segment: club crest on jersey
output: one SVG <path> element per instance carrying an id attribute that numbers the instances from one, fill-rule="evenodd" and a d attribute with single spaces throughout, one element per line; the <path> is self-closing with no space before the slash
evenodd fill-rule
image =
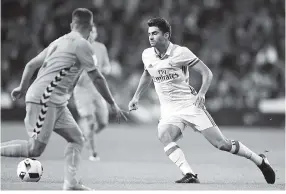
<path id="1" fill-rule="evenodd" d="M 148 68 L 153 68 L 152 64 L 149 64 Z"/>

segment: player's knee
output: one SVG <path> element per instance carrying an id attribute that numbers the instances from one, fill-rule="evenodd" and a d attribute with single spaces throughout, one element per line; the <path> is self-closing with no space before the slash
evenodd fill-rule
<path id="1" fill-rule="evenodd" d="M 46 148 L 46 144 L 43 143 L 38 141 L 33 141 L 35 142 L 29 142 L 28 146 L 29 150 L 28 148 L 28 153 L 29 157 L 37 157 L 41 156 L 41 155 L 45 149 Z"/>
<path id="2" fill-rule="evenodd" d="M 164 144 L 168 142 L 172 142 L 170 137 L 170 133 L 169 135 L 168 130 L 162 129 L 158 129 L 158 138 L 160 141 L 161 142 Z"/>
<path id="3" fill-rule="evenodd" d="M 77 138 L 76 139 L 75 143 L 76 143 L 81 146 L 83 146 L 85 141 L 85 139 L 83 135 L 82 135 Z"/>
<path id="4" fill-rule="evenodd" d="M 84 132 L 84 136 L 88 138 L 92 138 L 94 134 L 95 133 L 91 130 L 88 130 Z"/>
<path id="5" fill-rule="evenodd" d="M 94 132 L 98 133 L 102 131 L 107 125 L 107 122 L 103 121 L 98 123 L 98 127 L 96 131 Z"/>
<path id="6" fill-rule="evenodd" d="M 101 121 L 100 123 L 99 121 L 98 128 L 102 130 L 103 129 L 107 126 L 108 122 L 106 121 Z"/>
<path id="7" fill-rule="evenodd" d="M 85 136 L 83 134 L 80 134 L 73 136 L 72 140 L 68 142 L 70 143 L 74 143 L 80 145 L 78 146 L 83 146 L 85 142 Z"/>
<path id="8" fill-rule="evenodd" d="M 214 146 L 216 147 L 220 150 L 225 151 L 230 151 L 231 149 L 231 145 L 232 147 L 231 141 L 227 139 L 223 139 L 223 140 L 216 142 L 218 143 Z"/>

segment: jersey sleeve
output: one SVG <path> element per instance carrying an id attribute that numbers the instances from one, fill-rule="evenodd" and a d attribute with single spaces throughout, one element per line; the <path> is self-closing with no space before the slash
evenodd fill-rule
<path id="1" fill-rule="evenodd" d="M 147 52 L 145 49 L 142 53 L 142 61 L 144 66 L 144 70 L 147 70 L 147 68 L 146 68 L 148 64 L 147 56 Z"/>
<path id="2" fill-rule="evenodd" d="M 179 66 L 183 67 L 181 66 L 186 66 L 191 67 L 198 63 L 200 60 L 195 54 L 186 47 L 183 47 L 182 46 L 181 51 L 177 56 L 176 58 L 176 62 Z"/>
<path id="3" fill-rule="evenodd" d="M 77 46 L 76 50 L 76 54 L 79 61 L 83 67 L 87 72 L 91 71 L 97 68 L 97 60 L 96 56 L 93 52 L 92 48 L 89 42 L 84 40 L 80 40 Z"/>

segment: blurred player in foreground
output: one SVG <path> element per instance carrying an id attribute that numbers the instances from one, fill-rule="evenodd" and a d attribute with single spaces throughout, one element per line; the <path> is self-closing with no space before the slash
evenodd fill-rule
<path id="1" fill-rule="evenodd" d="M 72 14 L 71 32 L 61 37 L 54 41 L 45 49 L 28 63 L 24 70 L 21 81 L 20 86 L 14 89 L 11 94 L 13 99 L 20 99 L 26 92 L 26 109 L 25 126 L 30 137 L 29 140 L 14 140 L 7 142 L 1 143 L 1 156 L 16 157 L 39 157 L 43 152 L 53 131 L 63 137 L 68 143 L 65 153 L 65 169 L 63 190 L 89 190 L 91 189 L 79 183 L 75 176 L 78 169 L 82 150 L 84 143 L 84 137 L 76 122 L 67 107 L 68 102 L 78 79 L 83 70 L 87 72 L 92 81 L 102 95 L 111 106 L 116 115 L 119 122 L 121 117 L 125 117 L 113 98 L 110 92 L 105 79 L 95 64 L 94 59 L 93 51 L 90 44 L 87 40 L 93 25 L 93 14 L 88 9 L 82 8 L 77 8 Z M 29 87 L 31 79 L 34 73 L 40 67 L 36 80 Z"/>
<path id="2" fill-rule="evenodd" d="M 151 48 L 145 49 L 142 54 L 142 58 L 144 65 L 144 70 L 137 89 L 132 100 L 130 101 L 129 106 L 130 111 L 138 109 L 138 102 L 143 93 L 148 87 L 153 79 L 157 94 L 159 98 L 161 107 L 161 118 L 158 127 L 158 136 L 164 147 L 164 151 L 171 161 L 177 165 L 183 173 L 184 177 L 175 183 L 199 183 L 199 179 L 186 160 L 183 152 L 176 142 L 182 135 L 183 130 L 188 126 L 199 132 L 215 147 L 221 150 L 229 152 L 233 154 L 247 158 L 254 162 L 262 172 L 268 184 L 273 184 L 275 181 L 275 174 L 268 161 L 263 154 L 258 155 L 249 149 L 239 141 L 226 138 L 222 133 L 204 106 L 205 99 L 205 95 L 211 83 L 212 77 L 212 73 L 209 68 L 187 48 L 170 43 L 171 32 L 171 28 L 168 22 L 161 18 L 153 18 L 148 21 L 148 31 Z M 189 73 L 188 69 L 198 71 L 202 76 L 202 85 L 198 93 L 189 85 Z"/>
<path id="3" fill-rule="evenodd" d="M 94 136 L 104 129 L 108 123 L 109 116 L 107 104 L 106 102 L 97 90 L 85 70 L 80 77 L 76 86 L 75 85 L 74 94 L 75 103 L 79 116 L 80 116 L 79 123 L 80 128 L 83 130 L 86 140 L 87 139 L 91 153 L 89 160 L 94 161 L 99 161 L 100 159 L 97 152 L 95 147 Z M 94 25 L 91 32 L 88 40 L 91 44 L 92 48 L 97 59 L 97 65 L 99 69 L 104 75 L 108 75 L 111 69 L 111 66 L 109 61 L 107 49 L 106 49 L 105 45 L 99 42 L 95 41 L 97 37 L 97 30 Z"/>

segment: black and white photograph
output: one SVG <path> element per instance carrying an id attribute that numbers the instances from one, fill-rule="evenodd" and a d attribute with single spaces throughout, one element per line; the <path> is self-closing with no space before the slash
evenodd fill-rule
<path id="1" fill-rule="evenodd" d="M 59 191 L 132 192 L 171 193 L 208 191 L 212 192 L 233 191 L 262 193 L 285 191 L 285 4 L 285 0 L 1 0 L 1 187 L 1 191 Z"/>

